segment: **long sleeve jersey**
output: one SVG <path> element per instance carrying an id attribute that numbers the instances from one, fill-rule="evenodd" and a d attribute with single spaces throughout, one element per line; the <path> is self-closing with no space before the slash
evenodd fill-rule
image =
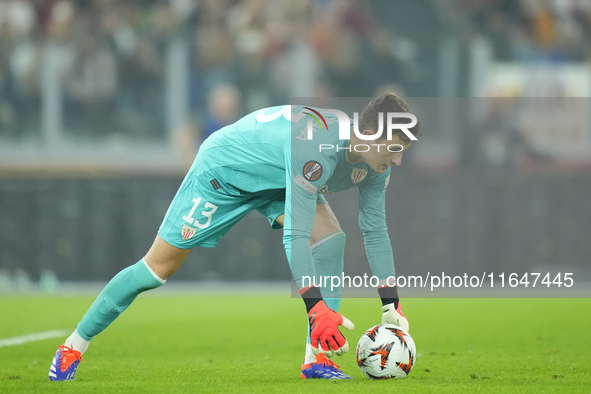
<path id="1" fill-rule="evenodd" d="M 313 133 L 308 133 L 308 123 L 311 118 L 305 114 L 306 110 L 299 106 L 285 106 L 261 109 L 212 134 L 200 147 L 201 169 L 213 175 L 238 193 L 246 194 L 263 192 L 268 190 L 285 189 L 285 216 L 283 242 L 294 278 L 300 286 L 302 276 L 314 277 L 315 272 L 312 254 L 309 242 L 316 212 L 318 193 L 328 194 L 358 187 L 359 224 L 364 236 L 365 249 L 373 275 L 383 279 L 394 274 L 393 254 L 387 230 L 385 212 L 385 194 L 390 176 L 390 168 L 381 174 L 375 173 L 366 163 L 351 163 L 347 159 L 348 140 L 339 140 L 338 119 L 334 114 L 321 109 L 315 109 L 323 116 L 323 122 L 313 122 Z"/>

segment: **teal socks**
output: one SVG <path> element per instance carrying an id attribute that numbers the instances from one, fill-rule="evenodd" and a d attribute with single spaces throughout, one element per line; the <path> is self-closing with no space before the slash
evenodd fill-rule
<path id="1" fill-rule="evenodd" d="M 134 300 L 140 293 L 161 286 L 165 281 L 157 276 L 147 265 L 142 258 L 138 263 L 126 268 L 117 274 L 105 287 L 77 326 L 77 332 L 84 339 L 88 341 L 101 332 L 115 320 Z"/>

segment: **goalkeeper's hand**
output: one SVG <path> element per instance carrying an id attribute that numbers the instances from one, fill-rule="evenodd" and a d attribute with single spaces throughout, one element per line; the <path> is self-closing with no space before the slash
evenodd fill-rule
<path id="1" fill-rule="evenodd" d="M 347 340 L 341 333 L 338 328 L 339 324 L 349 330 L 354 329 L 354 324 L 347 318 L 327 307 L 325 300 L 321 300 L 310 309 L 308 313 L 310 328 L 310 332 L 312 351 L 316 356 L 319 352 L 318 345 L 320 342 L 321 348 L 328 357 L 332 356 L 333 352 L 340 356 L 349 350 L 349 346 Z"/>
<path id="2" fill-rule="evenodd" d="M 409 326 L 408 319 L 403 315 L 399 301 L 397 309 L 394 303 L 387 304 L 382 306 L 382 312 L 383 310 L 382 319 L 382 324 L 392 324 L 396 325 L 400 327 L 407 332 L 409 332 Z"/>

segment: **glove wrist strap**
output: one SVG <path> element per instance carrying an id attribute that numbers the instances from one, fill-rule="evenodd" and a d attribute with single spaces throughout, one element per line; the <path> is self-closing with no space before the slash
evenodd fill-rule
<path id="1" fill-rule="evenodd" d="M 384 286 L 377 289 L 380 297 L 382 301 L 382 305 L 394 304 L 395 308 L 398 308 L 399 300 L 398 292 L 397 290 L 397 286 L 388 287 L 388 286 Z"/>
<path id="2" fill-rule="evenodd" d="M 305 304 L 308 313 L 321 301 L 323 301 L 322 295 L 319 287 L 315 287 L 311 286 L 311 287 L 300 289 L 300 293 Z"/>

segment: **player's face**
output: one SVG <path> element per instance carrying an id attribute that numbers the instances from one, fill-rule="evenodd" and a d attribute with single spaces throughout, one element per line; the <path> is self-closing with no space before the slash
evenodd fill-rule
<path id="1" fill-rule="evenodd" d="M 402 141 L 398 135 L 393 135 L 391 140 L 383 139 L 368 143 L 371 149 L 366 152 L 361 153 L 363 157 L 363 161 L 371 167 L 376 173 L 383 173 L 389 168 L 395 165 L 397 166 L 401 165 L 403 153 L 410 147 L 412 141 Z"/>

